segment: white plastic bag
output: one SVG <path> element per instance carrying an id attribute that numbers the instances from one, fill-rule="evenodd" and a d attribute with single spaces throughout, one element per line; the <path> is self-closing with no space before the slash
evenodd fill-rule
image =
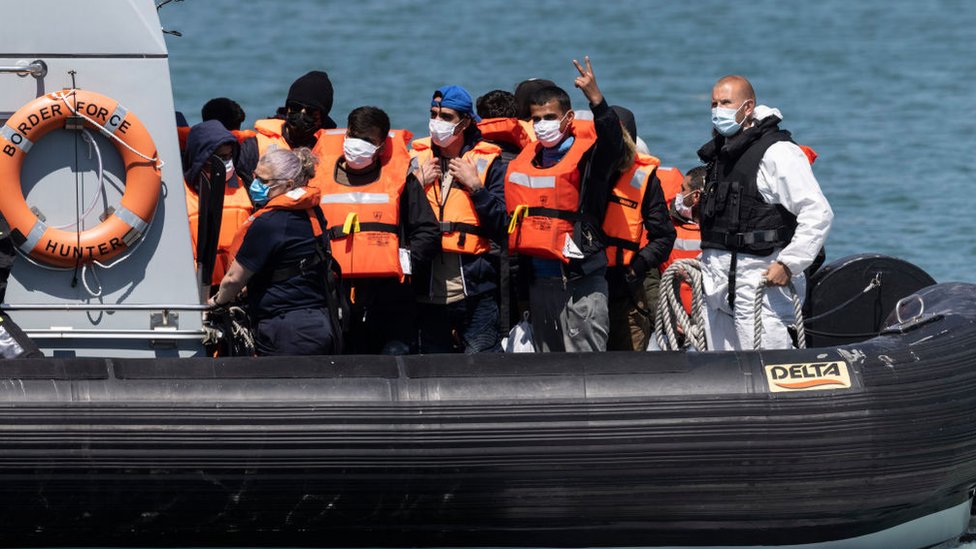
<path id="1" fill-rule="evenodd" d="M 536 351 L 532 341 L 532 328 L 529 322 L 529 311 L 523 312 L 523 319 L 510 330 L 508 337 L 503 338 L 501 344 L 504 352 L 509 353 L 531 353 Z"/>

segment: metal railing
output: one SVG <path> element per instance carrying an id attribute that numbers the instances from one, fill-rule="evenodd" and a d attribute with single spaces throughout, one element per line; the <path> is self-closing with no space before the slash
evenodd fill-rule
<path id="1" fill-rule="evenodd" d="M 30 75 L 37 79 L 45 77 L 48 72 L 47 64 L 41 60 L 35 60 L 29 63 L 7 66 L 0 66 L 0 73 L 13 73 L 23 77 Z"/>

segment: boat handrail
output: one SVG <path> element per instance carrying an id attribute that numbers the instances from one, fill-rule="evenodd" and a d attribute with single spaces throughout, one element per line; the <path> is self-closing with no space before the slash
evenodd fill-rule
<path id="1" fill-rule="evenodd" d="M 152 330 L 107 330 L 60 328 L 48 328 L 44 329 L 22 329 L 29 338 L 48 339 L 91 339 L 166 340 L 199 340 L 209 335 L 206 330 L 170 330 L 166 329 Z"/>
<path id="2" fill-rule="evenodd" d="M 0 310 L 7 311 L 157 311 L 161 310 L 172 311 L 206 311 L 211 307 L 201 304 L 131 304 L 127 303 L 113 304 L 100 303 L 96 304 L 73 303 L 55 304 L 0 304 Z"/>
<path id="3" fill-rule="evenodd" d="M 30 75 L 37 79 L 45 77 L 47 75 L 48 69 L 46 63 L 41 60 L 35 60 L 29 63 L 21 64 L 10 66 L 0 66 L 0 73 L 13 73 L 23 77 L 29 75 Z"/>

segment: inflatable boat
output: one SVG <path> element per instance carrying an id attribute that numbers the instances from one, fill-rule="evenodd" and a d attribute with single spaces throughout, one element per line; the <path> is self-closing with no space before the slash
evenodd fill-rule
<path id="1" fill-rule="evenodd" d="M 825 543 L 834 547 L 923 547 L 959 536 L 967 527 L 976 473 L 976 285 L 940 283 L 912 295 L 910 318 L 894 319 L 871 341 L 832 348 L 732 353 L 638 353 L 396 357 L 364 356 L 244 359 L 43 359 L 0 362 L 0 536 L 6 546 L 91 546 L 530 547 L 723 546 Z"/>
<path id="2" fill-rule="evenodd" d="M 166 50 L 154 4 L 148 0 L 82 3 L 67 13 L 56 0 L 2 3 L 10 21 L 44 21 L 45 33 L 28 23 L 11 25 L 0 37 L 0 205 L 23 256 L 13 267 L 4 306 L 46 358 L 0 360 L 0 546 L 577 547 L 730 546 L 923 547 L 956 539 L 967 529 L 976 475 L 976 285 L 939 283 L 891 258 L 866 254 L 833 263 L 811 278 L 808 315 L 811 349 L 731 353 L 689 352 L 471 356 L 224 358 L 204 357 L 202 302 L 191 253 Z"/>

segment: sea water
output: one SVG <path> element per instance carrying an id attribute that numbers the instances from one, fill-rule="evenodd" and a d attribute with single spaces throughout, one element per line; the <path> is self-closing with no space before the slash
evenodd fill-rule
<path id="1" fill-rule="evenodd" d="M 462 84 L 476 97 L 492 89 L 512 90 L 517 82 L 530 77 L 548 78 L 570 91 L 575 107 L 586 106 L 582 93 L 572 87 L 578 73 L 570 61 L 590 55 L 598 82 L 608 101 L 635 112 L 639 133 L 662 162 L 685 170 L 697 164 L 696 149 L 710 137 L 710 89 L 716 79 L 730 72 L 747 76 L 755 86 L 759 103 L 779 108 L 785 117 L 782 126 L 820 155 L 813 169 L 836 215 L 826 246 L 829 260 L 860 252 L 886 253 L 919 265 L 939 281 L 976 281 L 973 211 L 976 207 L 973 160 L 976 98 L 976 4 L 962 0 L 902 1 L 877 0 L 652 2 L 644 0 L 603 2 L 531 1 L 425 2 L 413 0 L 289 1 L 186 0 L 161 9 L 163 26 L 181 31 L 182 38 L 167 37 L 176 105 L 192 123 L 200 121 L 200 107 L 211 97 L 226 96 L 237 100 L 247 112 L 245 127 L 283 105 L 291 81 L 310 70 L 327 70 L 336 88 L 332 115 L 342 127 L 351 108 L 372 104 L 388 111 L 393 124 L 425 137 L 431 92 L 445 84 Z"/>
<path id="2" fill-rule="evenodd" d="M 414 0 L 290 1 L 188 0 L 161 9 L 162 24 L 184 35 L 167 38 L 176 105 L 193 124 L 200 121 L 200 107 L 210 98 L 225 96 L 237 100 L 247 112 L 246 127 L 282 107 L 291 81 L 310 70 L 327 70 L 336 88 L 332 116 L 344 127 L 347 112 L 360 105 L 376 105 L 389 113 L 393 124 L 425 137 L 430 95 L 445 83 L 465 86 L 475 97 L 495 88 L 509 90 L 526 77 L 548 78 L 570 91 L 575 107 L 585 107 L 585 98 L 572 86 L 577 73 L 571 60 L 590 56 L 597 80 L 608 101 L 634 111 L 639 133 L 662 162 L 685 170 L 697 164 L 696 149 L 710 137 L 710 87 L 723 74 L 742 74 L 752 81 L 760 103 L 781 109 L 785 128 L 820 155 L 813 169 L 836 215 L 826 246 L 829 261 L 852 253 L 873 252 L 897 256 L 922 267 L 938 281 L 976 281 L 974 154 L 976 147 L 976 4 L 962 0 L 905 1 L 875 0 L 654 2 L 643 0 L 603 2 L 532 1 L 424 2 Z"/>

